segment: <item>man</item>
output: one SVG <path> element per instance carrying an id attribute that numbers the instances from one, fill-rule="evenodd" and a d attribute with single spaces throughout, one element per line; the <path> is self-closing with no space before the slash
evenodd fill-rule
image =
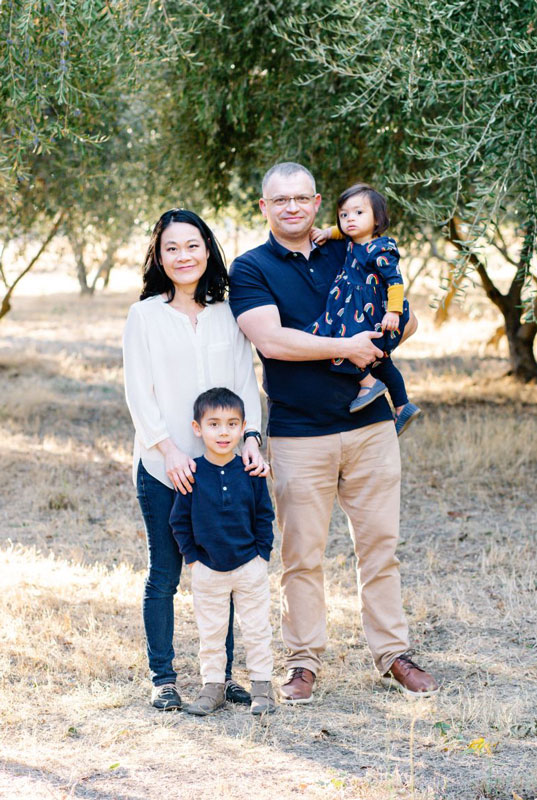
<path id="1" fill-rule="evenodd" d="M 354 415 L 347 410 L 356 393 L 356 376 L 330 370 L 330 358 L 347 358 L 361 368 L 383 355 L 373 342 L 379 334 L 367 331 L 346 339 L 323 338 L 303 332 L 323 312 L 329 288 L 345 257 L 345 242 L 329 241 L 321 249 L 312 244 L 309 235 L 322 200 L 310 171 L 298 164 L 286 162 L 275 165 L 264 177 L 260 208 L 270 227 L 269 241 L 237 258 L 232 265 L 230 303 L 239 325 L 258 350 L 264 367 L 264 384 L 269 406 L 268 434 L 278 521 L 282 534 L 282 637 L 289 651 L 287 680 L 280 690 L 282 703 L 310 703 L 326 642 L 326 615 L 322 564 L 333 503 L 335 496 L 348 517 L 356 555 L 360 606 L 365 636 L 380 674 L 394 678 L 402 690 L 422 696 L 438 691 L 436 680 L 410 660 L 407 623 L 402 608 L 398 560 L 395 555 L 399 527 L 400 457 L 392 414 L 384 396 Z"/>

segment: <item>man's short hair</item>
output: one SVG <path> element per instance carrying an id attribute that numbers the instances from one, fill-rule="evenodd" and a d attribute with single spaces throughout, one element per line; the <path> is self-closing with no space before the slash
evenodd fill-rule
<path id="1" fill-rule="evenodd" d="M 224 387 L 216 387 L 204 392 L 197 397 L 194 403 L 193 415 L 195 421 L 199 424 L 204 416 L 210 411 L 220 408 L 230 410 L 236 410 L 243 422 L 245 418 L 245 410 L 243 401 L 236 393 Z"/>
<path id="2" fill-rule="evenodd" d="M 280 175 L 283 177 L 288 177 L 298 172 L 302 172 L 306 174 L 312 183 L 314 194 L 316 190 L 315 180 L 311 172 L 307 168 L 300 164 L 293 162 L 280 162 L 271 167 L 265 174 L 262 181 L 262 193 L 264 197 L 266 187 L 273 175 Z"/>

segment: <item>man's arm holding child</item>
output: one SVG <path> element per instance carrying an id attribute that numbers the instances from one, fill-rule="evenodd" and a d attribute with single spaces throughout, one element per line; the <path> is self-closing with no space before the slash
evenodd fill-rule
<path id="1" fill-rule="evenodd" d="M 258 265 L 246 262 L 239 258 L 233 263 L 230 273 L 231 286 L 230 291 L 230 304 L 239 326 L 245 335 L 266 358 L 291 361 L 328 360 L 335 358 L 347 358 L 361 369 L 383 356 L 382 351 L 374 345 L 374 339 L 382 336 L 382 332 L 364 331 L 348 338 L 336 338 L 316 336 L 297 329 L 283 326 L 276 301 Z"/>
<path id="2" fill-rule="evenodd" d="M 296 329 L 282 326 L 279 310 L 276 305 L 266 305 L 243 312 L 236 318 L 240 328 L 260 352 L 267 358 L 289 361 L 326 360 L 334 358 L 347 358 L 362 369 L 372 362 L 382 357 L 383 353 L 374 345 L 374 339 L 381 337 L 382 332 L 364 331 L 348 338 L 333 338 L 313 335 Z"/>

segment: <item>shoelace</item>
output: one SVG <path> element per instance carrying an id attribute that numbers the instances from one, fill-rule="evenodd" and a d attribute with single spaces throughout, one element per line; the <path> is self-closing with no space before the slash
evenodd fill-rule
<path id="1" fill-rule="evenodd" d="M 406 663 L 410 666 L 423 672 L 424 670 L 420 667 L 413 661 L 411 657 L 415 651 L 410 650 L 398 656 L 398 659 Z"/>
<path id="2" fill-rule="evenodd" d="M 164 688 L 159 692 L 159 696 L 163 698 L 170 697 L 174 697 L 177 693 L 177 689 L 173 686 L 169 685 L 169 686 L 162 687 Z"/>
<path id="3" fill-rule="evenodd" d="M 234 681 L 232 680 L 227 680 L 225 684 L 226 691 L 227 689 L 234 690 L 238 689 L 244 691 L 244 688 L 242 687 Z"/>
<path id="4" fill-rule="evenodd" d="M 290 680 L 292 680 L 296 677 L 298 677 L 302 678 L 303 677 L 304 669 L 306 669 L 302 667 L 298 667 L 296 668 L 292 668 L 291 673 L 292 671 L 292 674 L 290 678 Z"/>

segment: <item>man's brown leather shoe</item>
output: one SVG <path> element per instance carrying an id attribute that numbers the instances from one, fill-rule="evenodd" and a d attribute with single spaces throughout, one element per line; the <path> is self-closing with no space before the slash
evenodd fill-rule
<path id="1" fill-rule="evenodd" d="M 424 697 L 430 696 L 438 692 L 439 687 L 434 677 L 417 665 L 410 657 L 412 653 L 408 652 L 400 655 L 393 663 L 389 671 L 383 677 L 389 680 L 395 679 L 397 688 L 404 692 L 413 696 Z"/>
<path id="2" fill-rule="evenodd" d="M 313 698 L 313 688 L 315 681 L 315 674 L 311 671 L 302 667 L 296 667 L 288 670 L 286 683 L 280 687 L 281 702 L 285 704 L 303 704 L 310 703 Z"/>

